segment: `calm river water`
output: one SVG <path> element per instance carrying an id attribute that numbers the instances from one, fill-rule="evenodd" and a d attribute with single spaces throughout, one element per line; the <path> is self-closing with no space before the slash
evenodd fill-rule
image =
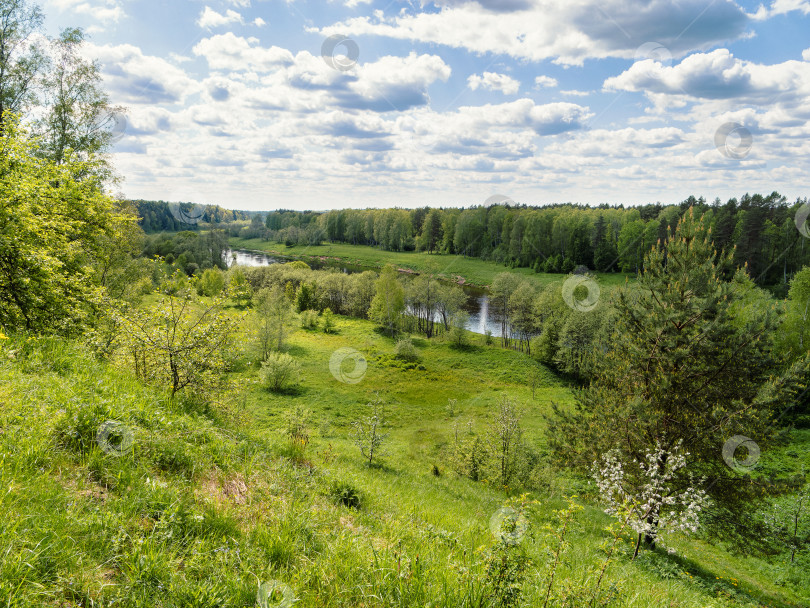
<path id="1" fill-rule="evenodd" d="M 488 328 L 496 338 L 500 336 L 500 324 L 489 311 L 489 296 L 486 290 L 469 286 L 461 286 L 468 298 L 464 308 L 469 315 L 469 320 L 467 326 L 468 330 L 483 335 Z M 229 266 L 238 265 L 255 267 L 291 261 L 284 258 L 271 256 L 260 252 L 241 250 L 227 250 L 226 257 Z M 337 268 L 347 273 L 361 272 L 370 268 L 354 265 L 319 264 L 315 262 L 307 262 L 312 268 L 322 268 L 327 266 Z"/>

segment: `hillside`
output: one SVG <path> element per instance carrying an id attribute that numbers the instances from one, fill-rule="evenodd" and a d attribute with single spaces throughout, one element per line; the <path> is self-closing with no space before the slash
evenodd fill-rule
<path id="1" fill-rule="evenodd" d="M 525 426 L 528 439 L 538 442 L 550 401 L 569 403 L 571 390 L 546 369 L 533 400 L 524 375 L 535 363 L 520 353 L 477 344 L 459 352 L 444 342 L 415 340 L 424 369 L 409 369 L 392 358 L 393 341 L 375 332 L 370 322 L 339 317 L 334 336 L 298 329 L 289 339 L 289 351 L 304 361 L 301 389 L 275 396 L 252 382 L 258 364 L 243 356 L 230 376 L 245 392 L 229 391 L 215 404 L 178 397 L 176 401 L 87 354 L 78 344 L 53 338 L 11 337 L 0 345 L 2 483 L 5 490 L 0 507 L 0 544 L 3 552 L 0 591 L 8 606 L 254 606 L 259 584 L 277 580 L 284 597 L 267 605 L 295 606 L 482 606 L 499 558 L 490 521 L 509 498 L 504 492 L 453 474 L 445 450 L 457 421 L 463 432 L 471 418 L 478 429 L 487 422 L 500 395 L 510 395 L 526 406 Z M 631 562 L 632 540 L 628 534 L 607 568 L 602 589 L 614 594 L 613 606 L 803 606 L 810 595 L 786 583 L 782 565 L 734 554 L 695 539 L 667 538 L 672 554 L 660 548 Z M 515 550 L 524 557 L 526 605 L 543 607 L 549 570 L 546 551 L 556 549 L 557 514 L 574 488 L 565 479 L 550 476 L 540 480 L 545 491 L 526 496 L 528 529 Z M 584 581 L 603 566 L 610 519 L 594 505 L 587 486 L 578 488 L 585 511 L 574 516 L 566 537 L 568 548 L 555 576 L 554 594 L 589 586 Z M 349 438 L 350 424 L 377 390 L 384 399 L 390 436 L 380 463 L 368 468 Z M 328 363 L 335 349 L 354 345 L 366 355 L 369 367 L 361 383 L 336 382 Z M 312 410 L 309 444 L 297 452 L 284 435 L 284 414 L 298 404 Z M 100 442 L 98 432 L 111 419 L 131 430 L 131 446 Z M 807 456 L 807 437 L 791 449 L 799 461 Z M 455 416 L 447 412 L 448 397 L 457 399 Z"/>

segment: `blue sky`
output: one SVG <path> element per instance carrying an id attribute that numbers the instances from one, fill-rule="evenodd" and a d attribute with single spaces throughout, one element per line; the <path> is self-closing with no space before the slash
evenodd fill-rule
<path id="1" fill-rule="evenodd" d="M 50 35 L 67 26 L 81 26 L 91 35 L 86 54 L 99 61 L 112 102 L 126 107 L 127 131 L 115 148 L 115 163 L 124 180 L 120 190 L 129 197 L 202 202 L 246 209 L 477 205 L 496 193 L 526 204 L 678 202 L 691 195 L 725 199 L 748 192 L 780 192 L 792 198 L 810 194 L 810 0 L 775 0 L 764 3 L 726 0 L 440 0 L 436 2 L 341 0 L 326 2 L 291 0 L 48 0 L 42 3 Z M 324 59 L 324 42 L 346 40 Z M 351 45 L 359 51 L 355 62 L 344 56 Z"/>

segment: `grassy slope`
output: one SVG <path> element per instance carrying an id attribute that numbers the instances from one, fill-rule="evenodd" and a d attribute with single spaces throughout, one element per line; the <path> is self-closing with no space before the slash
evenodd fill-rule
<path id="1" fill-rule="evenodd" d="M 168 401 L 165 396 L 86 356 L 76 345 L 53 340 L 25 341 L 18 337 L 0 348 L 0 487 L 5 488 L 0 502 L 0 595 L 12 606 L 62 606 L 116 600 L 120 606 L 253 606 L 258 580 L 278 579 L 289 585 L 304 606 L 464 606 L 463 596 L 483 574 L 481 554 L 493 542 L 487 523 L 506 498 L 502 492 L 452 475 L 438 456 L 437 448 L 450 436 L 451 424 L 443 412 L 448 397 L 457 398 L 462 422 L 473 416 L 480 422 L 499 395 L 510 394 L 530 404 L 526 420 L 529 436 L 536 441 L 544 429 L 541 416 L 551 401 L 570 401 L 570 390 L 549 373 L 534 402 L 522 382 L 530 362 L 521 354 L 479 345 L 461 354 L 444 344 L 417 341 L 426 371 L 380 367 L 374 355 L 393 351 L 392 341 L 374 332 L 368 322 L 339 317 L 337 336 L 299 330 L 290 338 L 290 352 L 303 359 L 305 384 L 298 394 L 277 397 L 253 384 L 243 405 L 233 416 L 215 422 L 206 412 Z M 809 600 L 776 586 L 773 568 L 759 560 L 738 558 L 703 543 L 673 538 L 678 558 L 662 552 L 631 564 L 625 556 L 608 571 L 608 578 L 622 585 L 628 606 L 688 607 L 750 605 L 801 606 Z M 364 467 L 347 436 L 350 421 L 362 411 L 374 388 L 386 398 L 391 421 L 389 451 L 381 467 Z M 575 528 L 570 553 L 557 581 L 575 585 L 586 569 L 599 563 L 607 516 L 588 506 Z M 317 429 L 307 452 L 310 463 L 295 465 L 283 456 L 282 413 L 297 402 L 313 409 Z M 370 361 L 365 379 L 354 386 L 335 381 L 327 366 L 332 352 L 343 345 L 361 349 Z M 124 420 L 134 431 L 133 451 L 123 456 L 104 455 L 93 443 L 95 428 L 105 419 Z M 536 537 L 523 540 L 527 553 L 542 564 L 541 528 L 564 503 L 552 484 L 532 522 Z M 363 507 L 356 511 L 335 503 L 327 494 L 334 481 L 350 482 L 363 496 Z M 542 606 L 540 580 L 532 573 L 527 584 L 527 605 Z M 237 376 L 254 379 L 256 364 L 247 356 L 239 362 Z M 441 478 L 430 474 L 433 463 L 443 469 Z M 716 599 L 740 591 L 734 602 Z M 86 423 L 72 417 L 83 411 Z M 86 439 L 86 451 L 76 442 Z"/>
<path id="2" fill-rule="evenodd" d="M 422 252 L 391 252 L 368 246 L 341 244 L 327 244 L 316 246 L 305 246 L 287 247 L 283 244 L 254 239 L 230 238 L 229 242 L 232 248 L 257 250 L 273 254 L 296 257 L 303 260 L 316 257 L 324 257 L 336 261 L 372 267 L 381 267 L 387 264 L 421 273 L 428 272 L 450 279 L 464 278 L 467 283 L 482 286 L 489 286 L 496 275 L 507 270 L 505 266 L 492 262 L 458 255 L 436 254 L 429 254 Z M 509 271 L 525 277 L 542 286 L 559 279 L 561 275 L 535 272 L 528 268 L 516 268 Z M 626 275 L 610 273 L 599 273 L 600 282 L 606 286 L 624 284 Z"/>

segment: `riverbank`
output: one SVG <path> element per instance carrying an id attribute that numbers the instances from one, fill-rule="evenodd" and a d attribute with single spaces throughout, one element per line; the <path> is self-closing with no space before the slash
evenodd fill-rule
<path id="1" fill-rule="evenodd" d="M 540 287 L 561 279 L 564 274 L 536 273 L 530 268 L 510 268 L 497 263 L 464 256 L 421 252 L 393 252 L 362 245 L 332 244 L 287 247 L 283 244 L 255 239 L 229 238 L 229 245 L 234 249 L 250 250 L 277 256 L 328 265 L 348 265 L 371 269 L 378 269 L 390 264 L 401 272 L 416 274 L 430 273 L 440 279 L 487 289 L 498 274 L 507 271 L 523 276 Z M 627 275 L 615 273 L 596 273 L 602 286 L 614 286 L 624 284 Z"/>

